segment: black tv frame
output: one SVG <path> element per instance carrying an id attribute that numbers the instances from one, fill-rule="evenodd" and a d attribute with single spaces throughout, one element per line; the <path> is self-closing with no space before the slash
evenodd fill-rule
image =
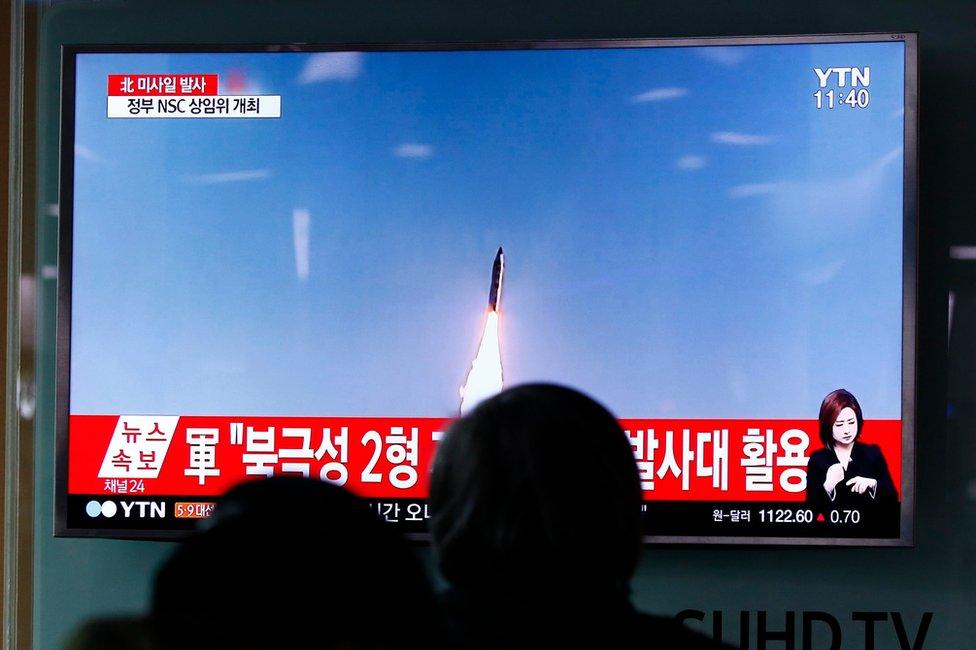
<path id="1" fill-rule="evenodd" d="M 916 409 L 918 305 L 918 34 L 914 32 L 885 33 L 624 39 L 512 41 L 492 42 L 440 42 L 241 45 L 233 44 L 189 45 L 184 44 L 64 45 L 61 49 L 61 95 L 59 201 L 59 229 L 56 355 L 56 437 L 54 531 L 55 537 L 91 537 L 125 539 L 166 540 L 183 538 L 186 532 L 147 529 L 125 530 L 68 528 L 67 521 L 68 446 L 70 403 L 70 371 L 75 99 L 75 63 L 78 53 L 228 53 L 356 51 L 365 52 L 664 48 L 687 47 L 881 42 L 902 41 L 905 47 L 903 175 L 902 409 L 901 516 L 899 538 L 826 538 L 717 536 L 644 536 L 644 544 L 747 545 L 767 546 L 772 545 L 834 547 L 909 547 L 914 546 Z M 410 534 L 411 540 L 429 542 L 429 534 Z"/>

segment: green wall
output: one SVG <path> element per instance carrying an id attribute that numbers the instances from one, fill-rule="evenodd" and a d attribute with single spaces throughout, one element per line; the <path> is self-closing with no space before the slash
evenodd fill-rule
<path id="1" fill-rule="evenodd" d="M 47 216 L 49 205 L 57 203 L 59 45 L 75 43 L 206 43 L 442 41 L 775 34 L 919 30 L 922 91 L 917 483 L 917 545 L 914 549 L 647 548 L 634 584 L 637 606 L 660 613 L 702 609 L 709 630 L 715 609 L 724 612 L 726 639 L 738 640 L 740 611 L 747 610 L 753 648 L 760 609 L 772 629 L 782 629 L 795 611 L 796 648 L 800 648 L 803 610 L 824 610 L 840 621 L 844 648 L 865 648 L 865 626 L 855 611 L 898 612 L 911 639 L 924 612 L 934 613 L 923 648 L 971 648 L 976 637 L 976 565 L 976 501 L 966 493 L 976 474 L 969 459 L 976 448 L 968 439 L 975 419 L 968 401 L 976 391 L 962 389 L 954 417 L 946 419 L 946 244 L 976 242 L 976 227 L 968 222 L 974 211 L 974 85 L 976 54 L 976 12 L 972 3 L 918 4 L 903 2 L 730 2 L 516 1 L 328 0 L 320 2 L 64 2 L 42 11 L 39 86 L 39 143 L 38 268 L 57 263 L 57 219 Z M 42 279 L 39 291 L 38 350 L 38 399 L 35 458 L 35 523 L 34 647 L 55 649 L 75 625 L 91 615 L 138 611 L 146 606 L 152 572 L 172 546 L 162 543 L 53 538 L 55 330 L 55 280 Z M 875 648 L 901 648 L 891 614 L 875 625 Z M 827 648 L 826 624 L 816 623 L 813 648 Z M 772 641 L 768 648 L 795 647 L 783 641 Z M 960 381 L 972 381 L 972 372 L 962 372 Z M 976 340 L 976 330 L 960 334 Z"/>

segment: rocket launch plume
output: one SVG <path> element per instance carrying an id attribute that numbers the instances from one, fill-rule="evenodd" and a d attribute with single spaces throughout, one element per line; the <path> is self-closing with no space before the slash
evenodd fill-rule
<path id="1" fill-rule="evenodd" d="M 500 392 L 503 388 L 503 373 L 500 355 L 498 332 L 498 312 L 490 310 L 487 315 L 484 330 L 477 355 L 473 361 L 464 385 L 460 389 L 460 414 L 464 415 L 482 401 Z"/>
<path id="2" fill-rule="evenodd" d="M 503 372 L 500 354 L 499 337 L 499 313 L 502 284 L 504 280 L 504 252 L 500 246 L 493 263 L 488 308 L 485 324 L 478 351 L 469 371 L 464 384 L 460 387 L 460 414 L 464 415 L 482 401 L 500 392 L 503 388 Z"/>

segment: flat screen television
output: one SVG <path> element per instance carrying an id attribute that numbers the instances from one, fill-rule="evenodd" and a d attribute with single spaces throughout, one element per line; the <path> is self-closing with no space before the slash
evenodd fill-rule
<path id="1" fill-rule="evenodd" d="M 208 516 L 218 495 L 236 483 L 275 474 L 305 475 L 343 484 L 404 533 L 423 539 L 429 514 L 425 500 L 431 459 L 450 419 L 504 386 L 541 380 L 569 385 L 590 393 L 617 414 L 632 443 L 645 497 L 646 542 L 910 546 L 913 532 L 916 284 L 916 41 L 912 33 L 708 39 L 314 46 L 73 46 L 64 48 L 62 94 L 56 535 L 136 538 L 178 538 Z M 586 457 L 565 474 L 586 475 Z"/>

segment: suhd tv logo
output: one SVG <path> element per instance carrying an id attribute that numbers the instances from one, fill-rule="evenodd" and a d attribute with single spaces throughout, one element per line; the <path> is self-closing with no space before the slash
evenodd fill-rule
<path id="1" fill-rule="evenodd" d="M 92 518 L 102 517 L 111 519 L 118 515 L 121 507 L 121 518 L 136 518 L 140 519 L 151 518 L 166 518 L 166 503 L 149 501 L 121 501 L 117 504 L 110 500 L 102 501 L 92 500 L 87 503 L 85 509 L 87 515 Z"/>

